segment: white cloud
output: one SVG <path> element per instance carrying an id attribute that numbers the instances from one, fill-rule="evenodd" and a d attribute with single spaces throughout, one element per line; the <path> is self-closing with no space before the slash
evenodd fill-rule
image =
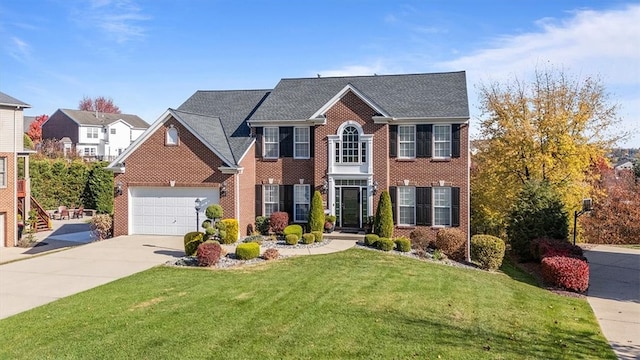
<path id="1" fill-rule="evenodd" d="M 12 37 L 10 42 L 9 53 L 13 58 L 17 60 L 22 62 L 26 62 L 31 60 L 31 46 L 27 43 L 21 39 L 17 37 Z"/>
<path id="2" fill-rule="evenodd" d="M 92 0 L 87 8 L 79 9 L 72 10 L 72 16 L 77 23 L 84 27 L 96 27 L 102 31 L 118 43 L 124 43 L 136 39 L 140 39 L 145 37 L 146 31 L 145 27 L 141 25 L 142 22 L 150 19 L 150 17 L 143 14 L 141 9 L 133 0 Z"/>
<path id="3" fill-rule="evenodd" d="M 351 76 L 366 75 L 382 74 L 386 72 L 386 69 L 379 60 L 369 65 L 347 65 L 341 68 L 335 69 L 329 69 L 316 72 L 323 77 Z"/>

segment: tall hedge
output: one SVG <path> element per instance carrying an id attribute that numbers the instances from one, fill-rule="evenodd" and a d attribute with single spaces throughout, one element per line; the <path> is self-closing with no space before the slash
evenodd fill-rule
<path id="1" fill-rule="evenodd" d="M 109 164 L 105 162 L 96 162 L 91 165 L 82 198 L 85 208 L 95 209 L 98 213 L 113 214 L 114 186 L 114 180 L 113 173 L 103 168 Z"/>
<path id="2" fill-rule="evenodd" d="M 322 202 L 322 198 L 320 192 L 316 190 L 312 198 L 311 205 L 309 211 L 308 220 L 309 228 L 311 232 L 318 231 L 322 232 L 324 228 L 324 224 L 325 220 L 324 211 Z"/>
<path id="3" fill-rule="evenodd" d="M 29 160 L 29 170 L 31 181 L 31 188 L 32 194 L 41 205 L 46 209 L 54 209 L 61 205 L 70 207 L 83 205 L 83 200 L 82 195 L 85 189 L 90 167 L 91 165 L 80 160 L 75 160 L 70 163 L 63 159 L 58 159 L 40 158 L 36 156 L 32 156 Z M 85 208 L 89 208 L 85 203 Z"/>
<path id="4" fill-rule="evenodd" d="M 513 251 L 525 260 L 530 260 L 530 244 L 533 239 L 540 238 L 567 239 L 569 232 L 569 219 L 559 195 L 547 182 L 528 182 L 519 195 L 508 217 L 507 236 Z"/>
<path id="5" fill-rule="evenodd" d="M 394 228 L 393 219 L 392 206 L 390 196 L 388 190 L 382 191 L 378 205 L 374 222 L 374 233 L 378 235 L 381 238 L 393 238 L 393 226 Z"/>

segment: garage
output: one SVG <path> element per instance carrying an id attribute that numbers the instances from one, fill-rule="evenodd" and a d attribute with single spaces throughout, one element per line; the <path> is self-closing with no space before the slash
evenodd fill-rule
<path id="1" fill-rule="evenodd" d="M 195 199 L 200 198 L 204 205 L 200 215 L 200 221 L 204 220 L 204 209 L 209 205 L 219 203 L 219 192 L 217 188 L 200 188 L 190 187 L 186 188 L 174 187 L 130 187 L 129 192 L 129 212 L 130 216 L 129 223 L 130 234 L 177 235 L 183 235 L 188 232 L 196 230 Z"/>

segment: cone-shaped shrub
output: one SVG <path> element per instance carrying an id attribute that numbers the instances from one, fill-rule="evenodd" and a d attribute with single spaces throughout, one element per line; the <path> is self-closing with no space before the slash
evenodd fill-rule
<path id="1" fill-rule="evenodd" d="M 381 238 L 393 238 L 393 219 L 392 206 L 390 196 L 388 191 L 384 190 L 381 194 L 376 213 L 374 224 L 374 233 L 376 234 Z"/>
<path id="2" fill-rule="evenodd" d="M 324 227 L 325 220 L 324 211 L 322 203 L 322 199 L 321 195 L 319 191 L 315 191 L 312 199 L 308 217 L 309 228 L 311 232 L 316 231 L 322 232 Z"/>

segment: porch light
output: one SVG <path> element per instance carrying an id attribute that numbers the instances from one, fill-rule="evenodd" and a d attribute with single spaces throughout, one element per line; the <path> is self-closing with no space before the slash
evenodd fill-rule
<path id="1" fill-rule="evenodd" d="M 199 213 L 201 209 L 202 205 L 202 200 L 199 198 L 198 197 L 195 201 L 196 219 L 196 231 L 200 230 L 199 229 Z"/>
<path id="2" fill-rule="evenodd" d="M 323 180 L 322 191 L 324 193 L 326 193 L 328 189 L 328 183 L 326 179 Z"/>
<path id="3" fill-rule="evenodd" d="M 226 181 L 222 181 L 224 182 L 222 183 L 219 192 L 220 190 L 220 196 L 225 196 L 227 191 L 227 183 Z"/>
<path id="4" fill-rule="evenodd" d="M 123 191 L 123 185 L 122 181 L 118 181 L 116 184 L 115 191 L 115 196 L 122 195 Z"/>
<path id="5" fill-rule="evenodd" d="M 372 185 L 372 189 L 371 190 L 373 195 L 377 195 L 376 194 L 378 190 L 378 182 L 376 181 L 374 181 Z"/>

